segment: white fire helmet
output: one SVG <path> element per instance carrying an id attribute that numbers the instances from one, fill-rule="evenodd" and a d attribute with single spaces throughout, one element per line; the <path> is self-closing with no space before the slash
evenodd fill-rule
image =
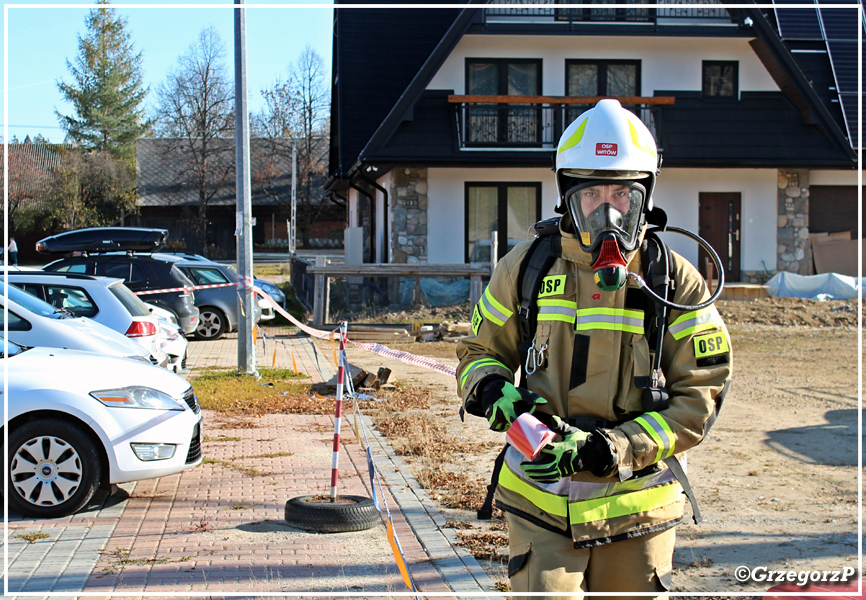
<path id="1" fill-rule="evenodd" d="M 583 113 L 566 128 L 558 143 L 555 166 L 558 197 L 556 211 L 560 213 L 570 212 L 582 245 L 588 252 L 596 249 L 603 231 L 613 233 L 622 249 L 628 251 L 636 247 L 638 233 L 643 224 L 646 212 L 652 209 L 652 194 L 659 166 L 659 159 L 656 144 L 650 132 L 640 119 L 614 99 L 603 99 L 593 108 Z M 619 195 L 620 204 L 607 200 L 599 200 L 592 206 L 593 214 L 583 214 L 591 210 L 587 201 L 581 202 L 581 195 L 598 197 L 602 193 Z"/>

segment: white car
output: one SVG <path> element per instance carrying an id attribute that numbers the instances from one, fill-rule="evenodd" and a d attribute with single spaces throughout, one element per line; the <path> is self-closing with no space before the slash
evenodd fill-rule
<path id="1" fill-rule="evenodd" d="M 151 313 L 157 317 L 158 324 L 162 332 L 161 347 L 168 357 L 168 368 L 178 374 L 185 372 L 186 368 L 187 352 L 189 343 L 172 312 L 152 304 L 145 303 Z"/>
<path id="2" fill-rule="evenodd" d="M 163 367 L 167 367 L 168 357 L 162 348 L 163 336 L 158 324 L 158 319 L 151 313 L 146 304 L 124 285 L 122 279 L 73 273 L 36 271 L 28 273 L 22 272 L 16 273 L 10 272 L 7 277 L 9 283 L 18 287 L 55 307 L 69 311 L 78 317 L 87 317 L 128 337 L 149 352 L 153 363 Z"/>
<path id="3" fill-rule="evenodd" d="M 8 285 L 8 297 L 0 294 L 0 326 L 3 325 L 3 306 L 8 307 L 8 339 L 22 346 L 61 348 L 86 351 L 104 355 L 132 358 L 152 365 L 150 352 L 123 335 L 85 317 L 76 317 L 66 310 L 56 308 L 51 305 L 12 285 Z M 0 291 L 4 281 L 0 278 Z"/>
<path id="4" fill-rule="evenodd" d="M 189 382 L 173 373 L 137 362 L 83 352 L 45 348 L 24 348 L 9 341 L 8 354 L 0 358 L 0 379 L 3 372 L 3 362 L 7 362 L 9 444 L 8 449 L 9 507 L 19 513 L 38 518 L 50 518 L 68 515 L 84 507 L 100 486 L 166 476 L 201 464 L 201 411 Z"/>

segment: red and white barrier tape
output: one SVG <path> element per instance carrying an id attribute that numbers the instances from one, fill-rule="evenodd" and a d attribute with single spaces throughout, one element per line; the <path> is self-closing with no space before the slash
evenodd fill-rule
<path id="1" fill-rule="evenodd" d="M 186 286 L 182 287 L 153 290 L 147 290 L 135 292 L 136 295 L 145 295 L 161 293 L 165 293 L 179 291 L 186 291 L 204 289 L 222 288 L 223 287 L 236 286 L 239 284 L 231 283 L 224 283 L 220 284 L 211 284 L 192 286 Z"/>
<path id="2" fill-rule="evenodd" d="M 431 358 L 415 355 L 405 351 L 401 351 L 392 349 L 377 343 L 360 343 L 349 340 L 349 342 L 355 346 L 382 356 L 394 359 L 404 363 L 429 369 L 448 375 L 452 377 L 456 377 L 456 368 L 439 363 Z"/>
<path id="3" fill-rule="evenodd" d="M 439 363 L 433 359 L 412 354 L 408 352 L 395 350 L 376 343 L 361 343 L 346 339 L 353 345 L 364 350 L 372 352 L 382 356 L 420 367 L 427 368 L 456 378 L 456 368 Z M 309 335 L 320 338 L 329 336 L 332 332 L 315 329 L 307 326 L 297 320 L 275 302 L 264 292 L 254 286 L 255 291 L 261 295 L 280 314 L 300 329 Z"/>

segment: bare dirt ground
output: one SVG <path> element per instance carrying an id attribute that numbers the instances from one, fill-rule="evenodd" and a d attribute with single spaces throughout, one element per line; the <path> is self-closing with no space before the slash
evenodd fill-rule
<path id="1" fill-rule="evenodd" d="M 766 298 L 761 300 L 717 303 L 733 337 L 734 369 L 732 389 L 708 439 L 688 454 L 688 469 L 705 521 L 697 527 L 689 519 L 678 528 L 674 583 L 676 591 L 696 594 L 762 592 L 775 584 L 767 581 L 738 582 L 733 574 L 739 565 L 777 570 L 827 570 L 858 566 L 858 338 L 856 302 Z M 464 542 L 503 589 L 508 589 L 504 565 L 508 553 L 504 520 L 495 513 L 493 521 L 478 521 L 475 516 L 503 437 L 487 430 L 482 419 L 469 417 L 462 424 L 458 416 L 459 401 L 453 379 L 436 372 L 395 362 L 350 346 L 349 362 L 374 373 L 382 365 L 393 370 L 392 380 L 413 391 L 396 405 L 393 400 L 369 405 L 369 411 L 437 503 Z M 468 322 L 468 306 L 454 309 L 429 309 L 375 319 L 381 322 Z M 454 337 L 448 341 L 402 344 L 392 346 L 456 366 Z"/>

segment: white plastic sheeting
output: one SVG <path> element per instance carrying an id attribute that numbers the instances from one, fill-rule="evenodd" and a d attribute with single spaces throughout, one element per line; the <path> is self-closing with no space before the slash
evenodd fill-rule
<path id="1" fill-rule="evenodd" d="M 836 273 L 824 273 L 810 276 L 806 276 L 785 272 L 779 272 L 765 284 L 770 295 L 776 297 L 789 297 L 824 300 L 833 299 L 856 299 L 862 282 L 860 278 L 843 275 Z"/>

